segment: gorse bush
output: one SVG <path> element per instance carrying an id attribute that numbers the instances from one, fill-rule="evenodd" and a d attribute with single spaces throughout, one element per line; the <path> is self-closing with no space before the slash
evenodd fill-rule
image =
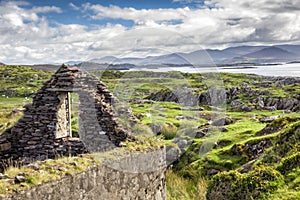
<path id="1" fill-rule="evenodd" d="M 281 162 L 282 158 L 290 156 L 294 154 L 295 153 L 299 152 L 300 148 L 300 123 L 299 118 L 295 118 L 299 120 L 298 121 L 290 125 L 275 138 L 275 142 L 274 146 L 267 151 L 261 160 L 261 163 L 266 164 L 278 164 Z"/>
<path id="2" fill-rule="evenodd" d="M 238 183 L 238 181 L 242 179 L 242 175 L 235 171 L 229 171 L 231 172 L 226 172 L 220 173 L 214 176 L 212 180 L 209 184 L 207 190 L 207 196 L 206 194 L 207 200 L 216 200 L 216 199 L 220 200 L 224 200 L 233 199 L 233 193 L 237 183 Z"/>
<path id="3" fill-rule="evenodd" d="M 241 174 L 236 171 L 224 172 L 218 174 L 214 176 L 211 182 L 208 187 L 207 194 L 207 200 L 234 200 L 238 199 L 249 200 L 261 198 L 275 191 L 279 188 L 283 187 L 284 183 L 283 176 L 277 171 L 269 167 L 259 167 L 250 172 L 246 174 Z"/>
<path id="4" fill-rule="evenodd" d="M 282 160 L 278 166 L 277 169 L 279 171 L 284 175 L 285 175 L 291 171 L 291 170 L 295 169 L 300 166 L 300 152 L 299 152 L 297 153 L 296 153 L 288 157 L 282 159 Z"/>

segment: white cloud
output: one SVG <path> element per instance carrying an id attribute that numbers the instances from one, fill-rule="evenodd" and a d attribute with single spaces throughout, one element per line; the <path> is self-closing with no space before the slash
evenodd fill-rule
<path id="1" fill-rule="evenodd" d="M 177 3 L 181 3 L 186 4 L 197 3 L 195 4 L 200 3 L 201 3 L 204 1 L 202 0 L 174 0 L 171 2 Z"/>
<path id="2" fill-rule="evenodd" d="M 80 10 L 80 7 L 77 6 L 71 2 L 70 4 L 69 2 L 69 6 L 74 10 L 78 10 L 76 11 Z"/>
<path id="3" fill-rule="evenodd" d="M 190 10 L 187 6 L 186 8 L 170 9 L 144 9 L 138 10 L 134 8 L 121 8 L 117 6 L 111 5 L 107 7 L 100 5 L 92 5 L 89 3 L 83 5 L 84 10 L 94 12 L 94 15 L 91 16 L 92 19 L 96 19 L 111 18 L 118 19 L 131 20 L 137 23 L 138 24 L 145 23 L 149 21 L 157 21 L 176 20 L 184 18 L 184 17 Z"/>
<path id="4" fill-rule="evenodd" d="M 299 1 L 297 0 L 262 0 L 258 1 L 254 0 L 242 0 L 244 1 L 234 0 L 229 1 L 227 0 L 206 0 L 205 3 L 206 5 L 215 6 L 221 8 L 232 9 L 237 11 L 236 9 L 244 10 L 255 11 L 256 13 L 260 11 L 267 12 L 273 12 L 271 13 L 280 12 L 278 13 L 285 12 L 298 12 L 299 14 L 300 8 Z"/>
<path id="5" fill-rule="evenodd" d="M 42 7 L 33 7 L 31 10 L 31 12 L 40 13 L 54 12 L 61 13 L 62 11 L 59 7 L 53 6 L 46 6 Z"/>
<path id="6" fill-rule="evenodd" d="M 49 25 L 48 19 L 38 13 L 54 12 L 58 13 L 62 12 L 61 8 L 53 6 L 37 7 L 26 9 L 21 6 L 27 2 L 0 1 L 0 52 L 0 62 L 13 63 L 35 63 L 62 62 L 70 60 L 85 60 L 109 55 L 122 56 L 144 56 L 182 51 L 184 52 L 196 50 L 203 48 L 219 48 L 232 45 L 251 44 L 296 43 L 300 43 L 300 8 L 296 0 L 263 0 L 259 1 L 249 0 L 240 1 L 236 0 L 229 1 L 225 0 L 207 0 L 202 8 L 191 8 L 147 9 L 121 8 L 117 6 L 108 6 L 85 4 L 80 7 L 70 2 L 69 6 L 74 10 L 79 10 L 93 22 L 104 19 L 112 19 L 131 20 L 134 24 L 131 28 L 120 24 L 108 24 L 101 26 L 88 26 L 76 24 L 58 24 L 54 27 Z M 188 0 L 184 3 L 192 3 Z"/>
<path id="7" fill-rule="evenodd" d="M 223 43 L 250 42 L 289 42 L 292 38 L 299 41 L 298 34 L 300 28 L 295 27 L 295 23 L 299 25 L 299 6 L 295 0 L 274 0 L 276 1 L 263 0 L 258 2 L 254 0 L 237 1 L 237 0 L 230 1 L 224 0 L 211 0 L 204 2 L 207 8 L 195 9 L 184 8 L 170 9 L 147 9 L 139 10 L 132 8 L 121 8 L 117 6 L 112 6 L 106 7 L 99 5 L 86 4 L 83 6 L 85 10 L 95 13 L 90 17 L 95 20 L 99 19 L 108 18 L 130 20 L 134 21 L 136 26 L 150 28 L 157 28 L 166 29 L 181 34 L 192 37 L 196 43 L 206 46 Z M 165 22 L 179 19 L 182 23 L 174 25 Z M 190 3 L 194 2 L 199 3 L 197 0 L 174 0 L 180 2 Z M 177 40 L 179 46 L 185 44 L 180 44 Z"/>

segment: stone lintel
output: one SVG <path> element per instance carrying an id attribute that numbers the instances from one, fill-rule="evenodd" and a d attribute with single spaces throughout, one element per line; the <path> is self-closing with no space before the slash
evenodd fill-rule
<path id="1" fill-rule="evenodd" d="M 80 88 L 50 88 L 46 89 L 47 91 L 58 92 L 75 92 L 82 91 L 82 89 Z"/>

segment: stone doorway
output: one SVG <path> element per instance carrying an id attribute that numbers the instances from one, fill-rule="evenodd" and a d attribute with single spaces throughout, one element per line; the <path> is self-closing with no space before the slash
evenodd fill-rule
<path id="1" fill-rule="evenodd" d="M 58 96 L 59 101 L 60 99 L 59 107 L 57 113 L 57 122 L 55 136 L 56 139 L 67 137 L 72 137 L 71 122 L 71 108 L 70 93 L 68 92 L 61 92 Z"/>
<path id="2" fill-rule="evenodd" d="M 79 128 L 80 130 L 79 124 L 80 126 L 79 121 L 80 105 L 79 94 L 75 92 L 71 92 L 73 93 L 70 93 L 70 104 L 71 112 L 70 110 L 71 119 L 70 117 L 71 123 L 70 122 L 71 129 L 71 135 L 72 137 L 79 138 Z"/>
<path id="3" fill-rule="evenodd" d="M 79 105 L 80 105 L 79 96 L 77 93 L 69 92 L 62 92 L 62 93 L 58 95 L 59 101 L 60 99 L 59 107 L 57 113 L 57 124 L 55 138 L 57 139 L 61 138 L 70 137 L 79 138 L 79 114 L 80 110 Z"/>

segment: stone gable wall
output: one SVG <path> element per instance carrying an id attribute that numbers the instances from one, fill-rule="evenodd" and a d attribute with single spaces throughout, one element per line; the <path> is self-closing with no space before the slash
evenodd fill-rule
<path id="1" fill-rule="evenodd" d="M 53 158 L 59 155 L 74 155 L 88 152 L 105 151 L 119 146 L 120 142 L 126 140 L 130 134 L 117 123 L 117 112 L 112 106 L 119 101 L 112 95 L 104 84 L 94 76 L 81 71 L 76 67 L 68 67 L 63 65 L 43 86 L 33 97 L 33 103 L 25 106 L 24 116 L 10 129 L 0 136 L 0 159 L 6 159 L 10 158 L 31 160 Z M 61 103 L 60 96 L 68 92 L 74 92 L 78 94 L 80 99 L 79 130 L 80 140 L 75 138 L 68 137 L 60 138 L 56 138 L 56 133 L 60 116 L 58 112 Z M 133 118 L 132 114 L 128 112 L 128 118 Z"/>

